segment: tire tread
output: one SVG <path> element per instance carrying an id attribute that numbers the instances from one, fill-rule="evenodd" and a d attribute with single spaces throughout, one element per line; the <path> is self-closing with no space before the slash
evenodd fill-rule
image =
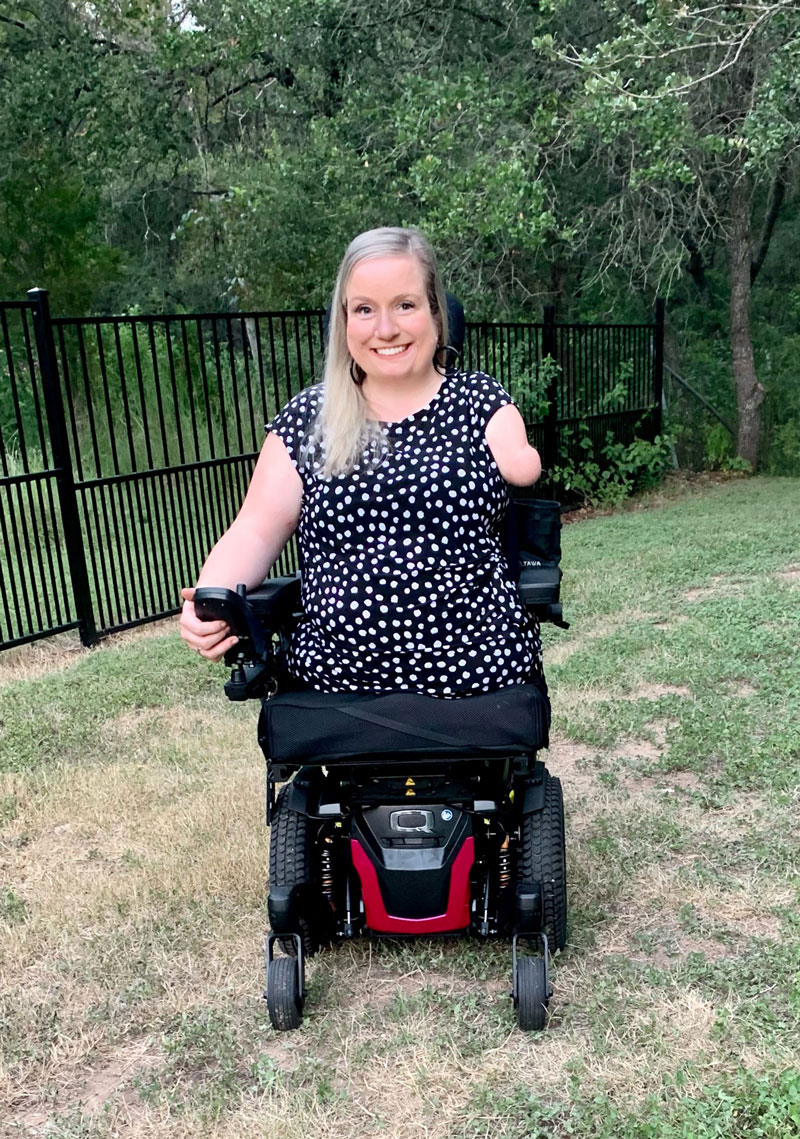
<path id="1" fill-rule="evenodd" d="M 546 1006 L 549 998 L 546 989 L 546 974 L 544 958 L 539 957 L 520 957 L 517 963 L 517 1002 L 516 1011 L 519 1028 L 524 1031 L 539 1031 L 545 1028 L 547 1017 Z"/>
<path id="2" fill-rule="evenodd" d="M 288 785 L 282 788 L 277 797 L 270 833 L 269 881 L 290 888 L 296 885 L 312 886 L 312 874 L 313 841 L 307 817 L 288 808 L 287 803 L 289 789 Z M 320 947 L 320 941 L 312 921 L 301 915 L 298 920 L 298 933 L 301 937 L 305 956 L 313 956 Z M 279 938 L 281 947 L 288 957 L 296 957 L 296 945 L 292 938 Z"/>
<path id="3" fill-rule="evenodd" d="M 542 883 L 544 920 L 543 928 L 552 949 L 564 949 L 567 936 L 567 907 L 563 796 L 560 779 L 545 772 L 545 800 L 543 809 L 522 819 L 520 856 L 518 866 L 518 880 Z"/>
<path id="4" fill-rule="evenodd" d="M 267 1003 L 271 1025 L 278 1031 L 292 1030 L 300 1027 L 302 1020 L 302 1000 L 298 984 L 296 958 L 278 957 L 271 960 L 267 981 Z"/>

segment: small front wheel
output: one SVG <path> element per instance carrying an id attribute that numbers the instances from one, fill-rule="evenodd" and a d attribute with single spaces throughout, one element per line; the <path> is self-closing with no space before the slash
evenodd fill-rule
<path id="1" fill-rule="evenodd" d="M 517 959 L 515 983 L 515 1001 L 517 1020 L 520 1029 L 524 1031 L 539 1031 L 545 1028 L 546 1020 L 546 1008 L 549 998 L 546 964 L 544 957 L 521 957 Z"/>
<path id="2" fill-rule="evenodd" d="M 304 995 L 300 990 L 300 986 L 297 959 L 290 957 L 275 957 L 269 963 L 267 973 L 267 1002 L 270 1021 L 273 1027 L 279 1031 L 292 1030 L 300 1027 L 303 1013 Z"/>

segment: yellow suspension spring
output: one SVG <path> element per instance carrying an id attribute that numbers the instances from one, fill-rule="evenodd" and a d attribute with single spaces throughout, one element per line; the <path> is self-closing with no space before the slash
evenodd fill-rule
<path id="1" fill-rule="evenodd" d="M 512 864 L 511 853 L 508 834 L 506 835 L 500 848 L 498 860 L 498 886 L 501 891 L 510 885 L 512 880 Z"/>
<path id="2" fill-rule="evenodd" d="M 322 893 L 333 907 L 334 901 L 333 838 L 328 834 L 323 840 L 320 849 L 320 881 Z"/>

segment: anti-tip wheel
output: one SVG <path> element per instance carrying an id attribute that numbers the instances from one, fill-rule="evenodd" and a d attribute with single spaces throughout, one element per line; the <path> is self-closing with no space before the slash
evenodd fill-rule
<path id="1" fill-rule="evenodd" d="M 546 1021 L 546 1009 L 549 998 L 546 965 L 544 957 L 519 957 L 517 962 L 515 1007 L 518 1025 L 522 1031 L 539 1031 L 545 1028 Z"/>
<path id="2" fill-rule="evenodd" d="M 267 973 L 267 1003 L 270 1022 L 277 1031 L 284 1031 L 299 1028 L 302 1021 L 304 998 L 299 987 L 297 958 L 277 957 L 270 961 Z"/>

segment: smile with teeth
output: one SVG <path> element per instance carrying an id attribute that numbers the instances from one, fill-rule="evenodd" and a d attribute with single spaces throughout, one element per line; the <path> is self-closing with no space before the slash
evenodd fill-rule
<path id="1" fill-rule="evenodd" d="M 406 350 L 410 346 L 406 343 L 405 345 L 383 348 L 372 349 L 380 356 L 394 356 Z"/>

